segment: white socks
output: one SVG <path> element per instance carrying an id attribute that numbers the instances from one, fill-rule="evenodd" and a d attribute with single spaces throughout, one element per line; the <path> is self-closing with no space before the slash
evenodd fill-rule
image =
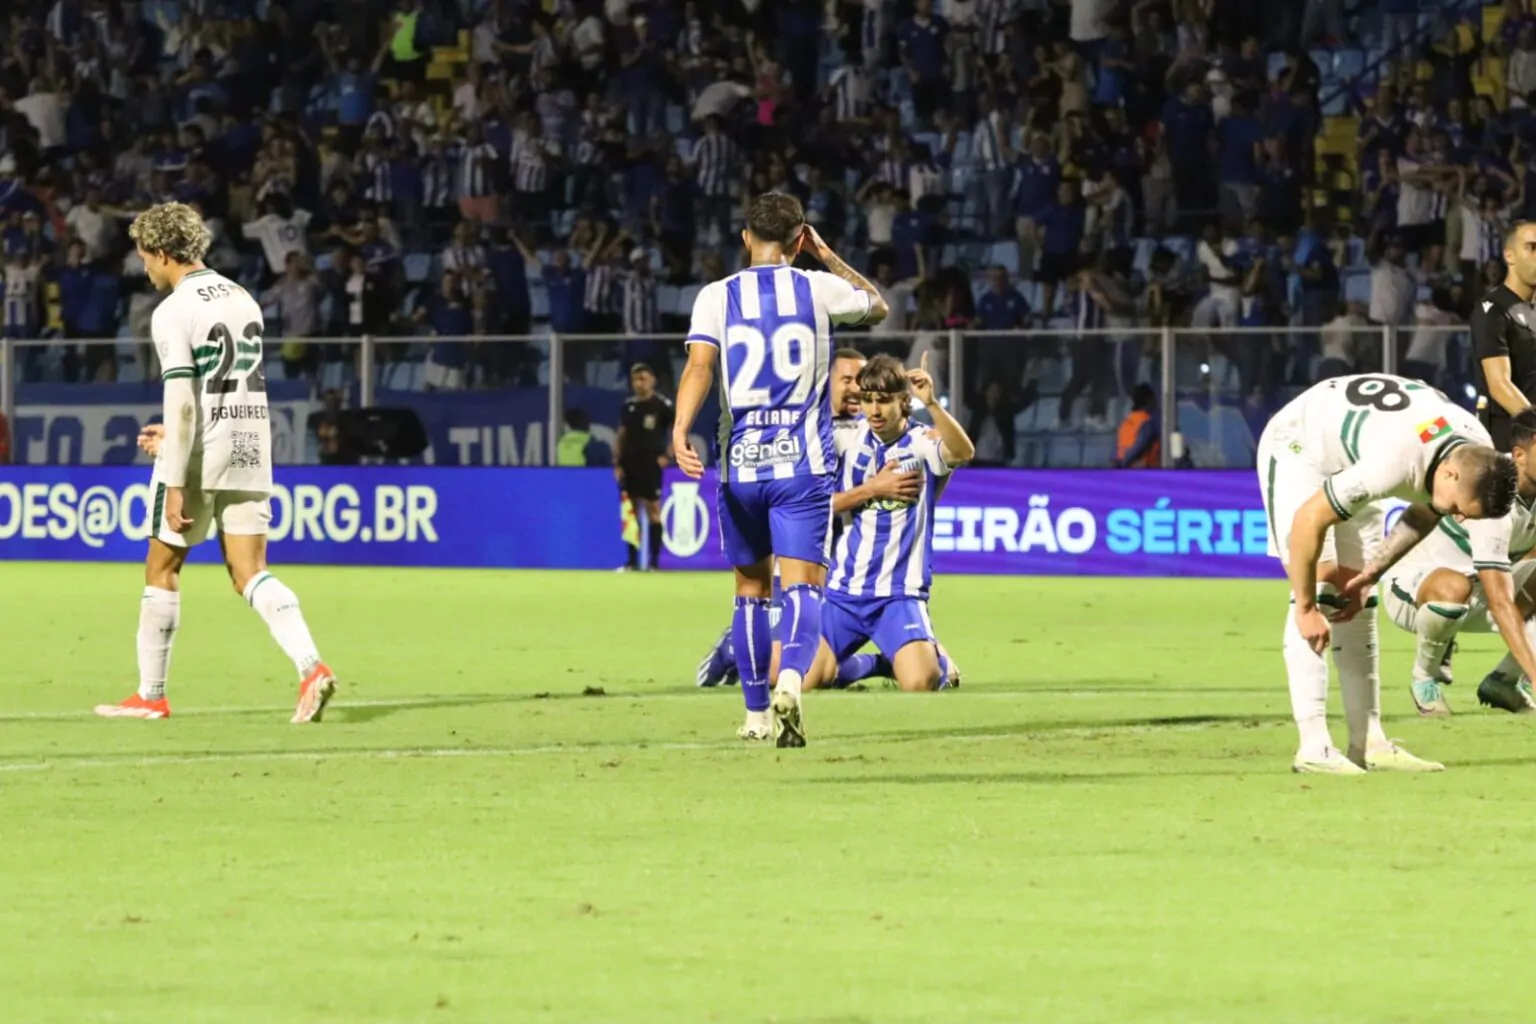
<path id="1" fill-rule="evenodd" d="M 1349 732 L 1349 750 L 1350 754 L 1363 755 L 1368 749 L 1385 747 L 1389 742 L 1381 727 L 1379 710 L 1380 704 L 1379 668 L 1376 606 L 1373 598 L 1352 622 L 1331 624 L 1334 663 L 1337 668 Z"/>
<path id="2" fill-rule="evenodd" d="M 137 638 L 137 649 L 140 680 L 138 694 L 144 700 L 158 700 L 164 698 L 172 645 L 179 625 L 180 597 L 178 592 L 145 586 L 142 599 Z"/>
<path id="3" fill-rule="evenodd" d="M 1414 681 L 1429 681 L 1436 680 L 1447 649 L 1461 627 L 1468 611 L 1468 605 L 1429 601 L 1423 604 L 1416 612 L 1415 627 L 1417 646 L 1413 675 Z"/>
<path id="4" fill-rule="evenodd" d="M 267 624 L 273 637 L 285 653 L 294 663 L 301 680 L 320 662 L 320 657 L 302 614 L 297 596 L 284 584 L 268 572 L 263 571 L 251 579 L 242 595 Z"/>
<path id="5" fill-rule="evenodd" d="M 1287 609 L 1283 642 L 1283 650 L 1294 717 L 1300 733 L 1299 756 L 1309 760 L 1321 760 L 1327 748 L 1332 746 L 1326 719 L 1327 692 L 1329 675 L 1326 659 L 1314 652 L 1300 633 L 1292 607 Z"/>
<path id="6" fill-rule="evenodd" d="M 1518 661 L 1512 653 L 1507 652 L 1495 668 L 1494 673 L 1511 680 L 1517 680 L 1522 677 L 1524 673 Z M 1529 642 L 1536 645 L 1536 619 L 1525 620 L 1524 631 Z"/>

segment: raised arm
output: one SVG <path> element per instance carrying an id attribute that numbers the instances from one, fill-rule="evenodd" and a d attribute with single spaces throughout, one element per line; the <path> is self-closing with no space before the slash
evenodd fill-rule
<path id="1" fill-rule="evenodd" d="M 931 416 L 940 441 L 942 457 L 947 466 L 954 467 L 970 462 L 975 457 L 975 447 L 962 425 L 937 401 L 933 380 L 928 370 L 928 351 L 922 354 L 919 368 L 907 371 L 910 391 L 924 404 Z"/>
<path id="2" fill-rule="evenodd" d="M 814 227 L 806 224 L 804 247 L 825 266 L 828 272 L 841 279 L 868 298 L 868 311 L 861 321 L 871 324 L 878 324 L 886 318 L 889 312 L 888 306 L 876 287 L 842 260 L 821 237 Z"/>

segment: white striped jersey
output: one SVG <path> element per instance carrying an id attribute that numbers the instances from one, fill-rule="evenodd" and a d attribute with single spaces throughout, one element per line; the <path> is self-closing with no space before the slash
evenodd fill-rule
<path id="1" fill-rule="evenodd" d="M 4 325 L 9 328 L 28 329 L 38 322 L 37 310 L 41 267 L 29 261 L 12 261 L 4 267 Z"/>
<path id="2" fill-rule="evenodd" d="M 1450 517 L 1442 517 L 1437 529 L 1411 550 L 1395 573 L 1405 575 L 1414 569 L 1445 568 L 1469 576 L 1483 570 L 1510 571 L 1512 562 L 1521 560 L 1536 547 L 1536 509 L 1518 494 L 1509 514 L 1499 519 L 1470 520 L 1460 524 Z"/>
<path id="3" fill-rule="evenodd" d="M 870 314 L 870 296 L 835 275 L 777 264 L 751 267 L 704 287 L 695 301 L 686 344 L 706 343 L 720 349 L 722 405 L 720 447 L 726 481 L 741 482 L 830 474 L 836 467 L 829 379 L 833 324 L 859 324 Z"/>
<path id="4" fill-rule="evenodd" d="M 950 473 L 939 442 L 924 425 L 909 421 L 907 430 L 889 445 L 882 443 L 863 419 L 839 460 L 838 491 L 859 487 L 878 474 L 886 463 L 897 462 L 902 470 L 922 472 L 923 486 L 915 503 L 881 499 L 845 514 L 827 584 L 829 589 L 854 597 L 896 597 L 927 598 L 931 582 L 931 546 L 934 506 L 940 481 Z"/>
<path id="5" fill-rule="evenodd" d="M 624 332 L 632 336 L 654 334 L 658 329 L 657 283 L 653 277 L 632 270 L 623 272 L 623 305 L 622 310 Z"/>
<path id="6" fill-rule="evenodd" d="M 1436 469 L 1451 450 L 1467 442 L 1492 447 L 1488 433 L 1472 414 L 1450 402 L 1444 394 L 1418 381 L 1381 374 L 1336 377 L 1313 386 L 1279 410 L 1266 430 L 1280 444 L 1295 445 L 1326 478 L 1323 492 L 1336 513 L 1345 520 L 1379 499 L 1391 497 L 1418 503 L 1428 501 Z M 1275 460 L 1258 470 L 1273 474 Z"/>

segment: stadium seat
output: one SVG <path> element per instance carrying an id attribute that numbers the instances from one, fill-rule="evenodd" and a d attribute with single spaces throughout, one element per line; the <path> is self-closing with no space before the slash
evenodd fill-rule
<path id="1" fill-rule="evenodd" d="M 1081 436 L 1077 432 L 1067 431 L 1058 431 L 1049 435 L 1046 456 L 1046 465 L 1053 468 L 1077 468 L 1083 466 L 1083 448 Z"/>
<path id="2" fill-rule="evenodd" d="M 1364 73 L 1366 66 L 1366 57 L 1362 50 L 1355 48 L 1346 48 L 1336 52 L 1334 59 L 1334 75 L 1347 83 L 1351 82 Z"/>
<path id="3" fill-rule="evenodd" d="M 1370 303 L 1370 271 L 1349 270 L 1343 274 L 1343 291 L 1345 301 Z"/>
<path id="4" fill-rule="evenodd" d="M 432 257 L 425 253 L 409 253 L 404 256 L 403 264 L 405 277 L 407 281 L 413 284 L 419 284 L 428 281 L 432 266 Z"/>
<path id="5" fill-rule="evenodd" d="M 659 285 L 657 291 L 657 310 L 661 315 L 674 314 L 681 314 L 686 312 L 680 303 L 680 290 L 674 285 Z"/>
<path id="6" fill-rule="evenodd" d="M 1017 275 L 1019 271 L 1018 256 L 1018 249 L 1016 243 L 1010 242 L 1000 242 L 993 244 L 988 253 L 987 258 L 989 265 L 1001 265 L 1011 275 Z"/>
<path id="7" fill-rule="evenodd" d="M 1039 397 L 1033 405 L 1035 428 L 1041 430 L 1053 430 L 1059 421 L 1060 401 L 1057 395 Z"/>
<path id="8" fill-rule="evenodd" d="M 1101 468 L 1110 466 L 1114 459 L 1115 449 L 1115 438 L 1113 434 L 1105 431 L 1094 431 L 1084 435 L 1081 454 L 1081 465 L 1087 468 Z"/>

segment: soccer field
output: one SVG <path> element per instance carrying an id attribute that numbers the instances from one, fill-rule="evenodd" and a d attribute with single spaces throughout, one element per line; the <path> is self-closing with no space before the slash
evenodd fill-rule
<path id="1" fill-rule="evenodd" d="M 164 722 L 95 720 L 89 709 L 133 690 L 138 567 L 1 564 L 0 597 L 6 692 L 0 751 L 0 957 L 5 1021 L 327 1021 L 1306 1022 L 1529 1020 L 1522 962 L 1536 932 L 1522 880 L 1535 846 L 1530 789 L 1536 722 L 1475 709 L 1474 684 L 1496 659 L 1497 638 L 1462 645 L 1452 721 L 1418 721 L 1406 694 L 1409 642 L 1383 618 L 1388 734 L 1451 767 L 1443 776 L 1296 777 L 1288 771 L 1295 744 L 1278 647 L 1285 583 L 944 577 L 936 589 L 934 625 L 966 672 L 958 693 L 819 693 L 807 699 L 808 749 L 786 752 L 738 744 L 739 692 L 694 690 L 694 665 L 729 618 L 728 577 L 282 568 L 344 688 L 322 726 L 290 726 L 292 669 L 217 568 L 190 567 L 170 686 L 176 717 Z"/>

